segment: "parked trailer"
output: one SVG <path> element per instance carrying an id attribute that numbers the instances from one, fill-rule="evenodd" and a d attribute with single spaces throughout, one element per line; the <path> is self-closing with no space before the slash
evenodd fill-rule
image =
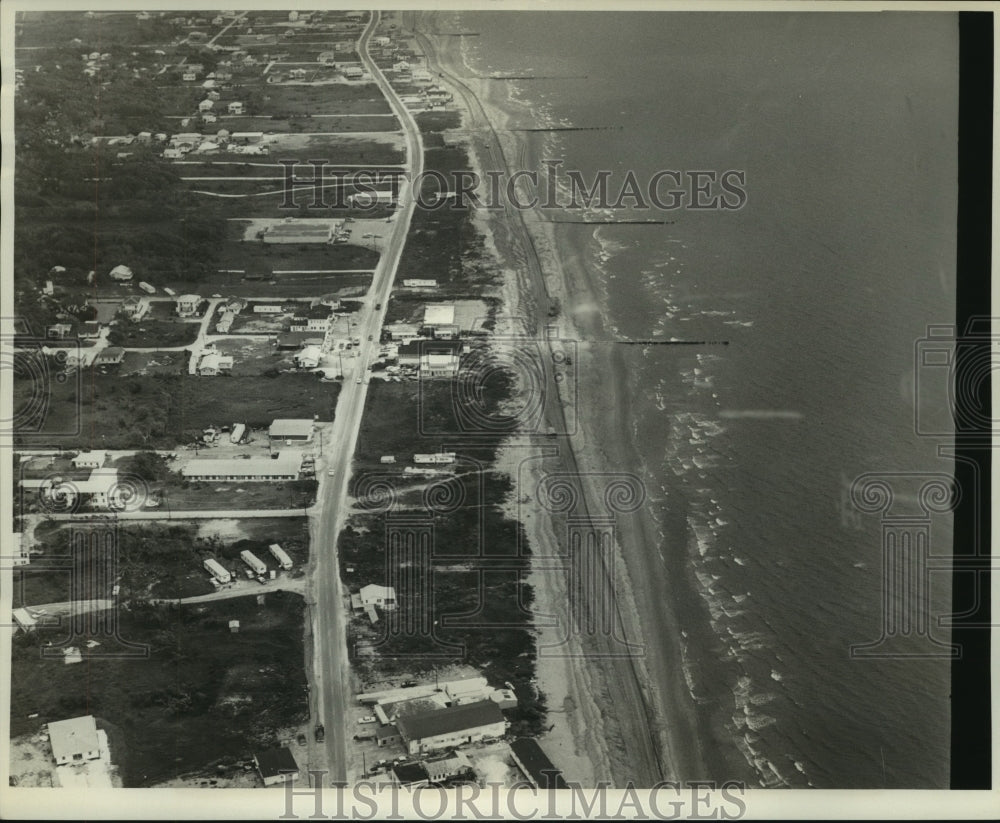
<path id="1" fill-rule="evenodd" d="M 267 568 L 265 564 L 251 552 L 248 549 L 241 552 L 240 557 L 247 566 L 259 575 L 263 575 L 267 572 Z"/>
<path id="2" fill-rule="evenodd" d="M 456 453 L 448 452 L 440 452 L 442 453 L 424 454 L 414 454 L 413 459 L 413 463 L 424 464 L 444 464 L 456 462 Z"/>
<path id="3" fill-rule="evenodd" d="M 155 294 L 157 289 L 150 284 L 145 282 L 140 282 L 139 287 L 145 292 L 149 294 Z"/>
<path id="4" fill-rule="evenodd" d="M 283 570 L 289 570 L 292 568 L 293 564 L 291 559 L 279 544 L 272 544 L 268 547 L 270 552 Z"/>
<path id="5" fill-rule="evenodd" d="M 230 435 L 230 440 L 232 444 L 239 444 L 244 438 L 246 431 L 246 426 L 242 423 L 238 423 L 233 426 L 233 429 Z"/>
<path id="6" fill-rule="evenodd" d="M 231 582 L 231 575 L 225 568 L 214 559 L 211 558 L 204 561 L 203 567 L 217 580 L 222 584 Z"/>

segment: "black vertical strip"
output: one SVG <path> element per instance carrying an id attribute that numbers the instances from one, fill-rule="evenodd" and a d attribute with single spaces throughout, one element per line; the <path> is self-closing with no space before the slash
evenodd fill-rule
<path id="1" fill-rule="evenodd" d="M 998 331 L 990 326 L 990 302 L 993 85 L 993 14 L 989 12 L 960 12 L 959 17 L 960 47 L 959 107 L 959 165 L 956 323 L 961 336 L 955 364 L 956 482 L 962 494 L 954 516 L 954 552 L 956 559 L 980 557 L 981 572 L 954 572 L 952 580 L 953 610 L 966 613 L 956 621 L 952 637 L 961 654 L 952 664 L 951 789 L 991 789 L 990 628 L 989 572 L 987 567 L 990 548 L 990 506 L 991 364 L 1000 354 L 992 353 L 990 336 Z"/>

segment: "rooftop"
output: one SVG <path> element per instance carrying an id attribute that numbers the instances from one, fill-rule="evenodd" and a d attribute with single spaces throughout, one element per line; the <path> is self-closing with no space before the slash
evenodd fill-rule
<path id="1" fill-rule="evenodd" d="M 279 439 L 291 437 L 300 438 L 306 438 L 311 436 L 313 432 L 314 421 L 311 419 L 274 419 L 269 429 L 269 437 Z"/>
<path id="2" fill-rule="evenodd" d="M 291 772 L 298 772 L 298 766 L 290 750 L 286 746 L 267 750 L 253 756 L 260 773 L 263 778 L 273 777 Z"/>
<path id="3" fill-rule="evenodd" d="M 407 763 L 394 766 L 393 771 L 398 782 L 403 785 L 427 781 L 429 777 L 425 768 L 421 763 Z"/>
<path id="4" fill-rule="evenodd" d="M 95 718 L 89 715 L 64 720 L 49 722 L 48 731 L 53 755 L 57 761 L 64 758 L 72 758 L 74 754 L 98 750 L 99 744 Z"/>
<path id="5" fill-rule="evenodd" d="M 408 741 L 436 736 L 503 722 L 504 718 L 497 704 L 489 700 L 486 700 L 400 718 L 396 723 L 403 737 Z"/>
<path id="6" fill-rule="evenodd" d="M 189 461 L 182 471 L 182 475 L 186 477 L 243 476 L 297 475 L 301 465 L 301 457 L 293 452 L 279 452 L 277 458 L 258 457 L 244 458 L 224 458 L 196 459 Z"/>
<path id="7" fill-rule="evenodd" d="M 423 321 L 425 325 L 449 325 L 454 324 L 455 306 L 450 304 L 428 304 L 425 308 L 424 317 Z"/>
<path id="8" fill-rule="evenodd" d="M 509 746 L 521 766 L 532 779 L 543 789 L 564 789 L 568 788 L 559 769 L 556 768 L 542 750 L 534 738 L 520 738 L 513 741 Z"/>

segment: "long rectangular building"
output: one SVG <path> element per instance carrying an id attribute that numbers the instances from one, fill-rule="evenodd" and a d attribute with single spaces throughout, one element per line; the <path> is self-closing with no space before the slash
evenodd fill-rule
<path id="1" fill-rule="evenodd" d="M 193 459 L 182 468 L 181 473 L 185 479 L 196 481 L 264 482 L 298 480 L 301 464 L 301 455 L 291 452 L 279 452 L 275 458 L 261 457 L 219 459 Z"/>
<path id="2" fill-rule="evenodd" d="M 488 737 L 500 737 L 506 732 L 507 722 L 497 704 L 488 700 L 402 717 L 397 720 L 396 725 L 411 755 L 458 746 L 479 741 Z"/>

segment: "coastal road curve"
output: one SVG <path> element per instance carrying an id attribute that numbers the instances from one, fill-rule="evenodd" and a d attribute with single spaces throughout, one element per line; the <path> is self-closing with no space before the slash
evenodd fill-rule
<path id="1" fill-rule="evenodd" d="M 386 245 L 375 271 L 358 331 L 363 346 L 355 377 L 349 376 L 343 381 L 328 442 L 332 451 L 320 489 L 323 500 L 322 512 L 316 521 L 312 542 L 316 564 L 313 579 L 313 673 L 314 711 L 324 725 L 327 760 L 332 784 L 342 784 L 347 782 L 347 718 L 351 695 L 344 603 L 337 554 L 337 538 L 345 524 L 348 512 L 345 503 L 368 387 L 368 366 L 374 360 L 391 290 L 399 264 L 416 204 L 404 181 L 399 194 L 399 204 L 393 215 Z M 358 51 L 363 64 L 383 93 L 404 128 L 411 179 L 418 179 L 423 170 L 423 143 L 417 125 L 368 52 L 368 43 L 382 17 L 376 10 L 359 38 Z"/>

